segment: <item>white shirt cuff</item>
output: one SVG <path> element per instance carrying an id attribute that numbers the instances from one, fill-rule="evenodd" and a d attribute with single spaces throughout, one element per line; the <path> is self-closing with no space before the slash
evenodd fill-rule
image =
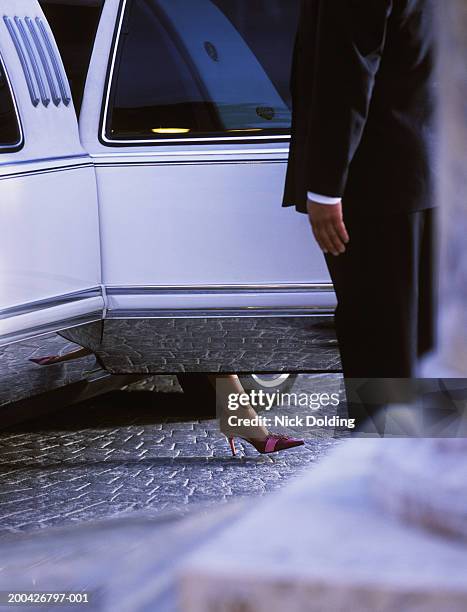
<path id="1" fill-rule="evenodd" d="M 307 196 L 309 200 L 311 200 L 320 204 L 329 205 L 335 205 L 341 202 L 341 198 L 337 197 L 332 197 L 326 196 L 312 192 L 307 192 Z"/>

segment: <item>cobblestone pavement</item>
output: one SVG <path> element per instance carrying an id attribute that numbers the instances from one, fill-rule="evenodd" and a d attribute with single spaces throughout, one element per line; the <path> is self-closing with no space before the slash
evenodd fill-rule
<path id="1" fill-rule="evenodd" d="M 188 415 L 200 410 L 190 406 L 171 379 L 167 378 L 158 384 L 165 392 L 147 391 L 157 385 L 135 385 L 132 391 L 120 391 L 21 425 L 0 433 L 0 538 L 15 532 L 30 532 L 54 526 L 63 526 L 101 519 L 129 517 L 152 517 L 171 512 L 184 513 L 199 505 L 214 504 L 238 498 L 261 495 L 283 485 L 289 478 L 310 467 L 336 442 L 332 430 L 314 430 L 304 447 L 270 456 L 261 456 L 249 445 L 240 445 L 244 455 L 240 458 L 232 458 L 225 438 L 220 434 L 216 420 L 189 420 Z M 298 376 L 294 391 L 339 389 L 341 382 L 337 376 Z"/>

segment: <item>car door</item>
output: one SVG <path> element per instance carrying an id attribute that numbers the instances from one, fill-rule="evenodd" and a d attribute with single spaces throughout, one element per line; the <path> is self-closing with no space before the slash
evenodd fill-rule
<path id="1" fill-rule="evenodd" d="M 3 0 L 0 30 L 0 223 L 2 237 L 0 244 L 0 344 L 6 344 L 46 332 L 65 328 L 101 318 L 104 304 L 101 287 L 100 253 L 96 180 L 92 162 L 80 143 L 78 124 L 69 85 L 53 35 L 38 3 L 34 0 Z"/>
<path id="2" fill-rule="evenodd" d="M 80 122 L 81 137 L 96 166 L 101 210 L 103 279 L 108 297 L 108 317 L 149 316 L 160 311 L 231 308 L 244 309 L 332 309 L 336 302 L 324 260 L 311 235 L 307 217 L 281 206 L 290 135 L 290 68 L 299 0 L 106 0 L 90 69 Z"/>

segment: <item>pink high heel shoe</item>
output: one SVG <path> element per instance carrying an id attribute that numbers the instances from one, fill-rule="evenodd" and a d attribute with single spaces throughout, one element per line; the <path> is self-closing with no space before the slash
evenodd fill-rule
<path id="1" fill-rule="evenodd" d="M 249 443 L 261 454 L 268 454 L 285 450 L 304 445 L 304 441 L 299 439 L 295 439 L 288 436 L 276 434 L 271 434 L 264 440 L 260 440 L 241 438 L 240 439 Z M 233 437 L 228 437 L 229 444 L 233 455 L 236 456 L 237 452 L 234 439 Z"/>

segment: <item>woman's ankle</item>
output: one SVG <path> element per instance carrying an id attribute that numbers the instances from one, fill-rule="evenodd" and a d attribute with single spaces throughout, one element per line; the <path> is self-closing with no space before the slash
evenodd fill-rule
<path id="1" fill-rule="evenodd" d="M 241 437 L 263 441 L 268 437 L 269 433 L 268 429 L 261 423 L 261 418 L 252 407 L 251 404 L 247 406 L 243 406 L 234 411 L 223 409 L 220 414 L 220 426 L 221 432 L 228 437 Z M 232 421 L 232 416 L 235 419 Z"/>
<path id="2" fill-rule="evenodd" d="M 220 430 L 227 438 L 234 437 L 238 437 L 246 439 L 252 439 L 256 440 L 263 441 L 270 435 L 268 430 L 262 426 L 231 426 L 226 424 L 220 426 Z"/>

